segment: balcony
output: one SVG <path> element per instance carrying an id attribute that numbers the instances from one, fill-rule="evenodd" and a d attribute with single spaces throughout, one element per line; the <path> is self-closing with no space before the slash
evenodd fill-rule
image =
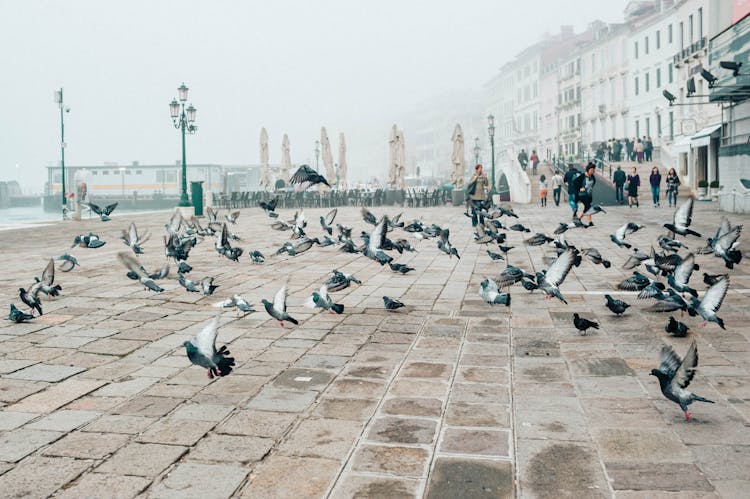
<path id="1" fill-rule="evenodd" d="M 559 111 L 567 109 L 571 107 L 578 106 L 582 103 L 580 98 L 576 98 L 576 99 L 565 101 L 560 104 L 557 105 L 556 108 Z"/>
<path id="2" fill-rule="evenodd" d="M 694 57 L 696 58 L 703 54 L 707 49 L 708 44 L 705 36 L 692 44 L 679 51 L 673 56 L 673 64 L 676 69 L 689 62 L 690 59 Z"/>

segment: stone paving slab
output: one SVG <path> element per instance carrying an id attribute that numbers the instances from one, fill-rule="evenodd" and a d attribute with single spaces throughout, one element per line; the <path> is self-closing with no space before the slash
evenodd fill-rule
<path id="1" fill-rule="evenodd" d="M 64 291 L 58 299 L 44 300 L 45 315 L 28 324 L 0 323 L 0 489 L 7 495 L 90 497 L 108 489 L 113 497 L 600 497 L 741 497 L 750 485 L 750 327 L 746 326 L 750 301 L 750 274 L 744 261 L 732 272 L 730 290 L 719 314 L 728 323 L 726 332 L 684 316 L 699 347 L 700 367 L 691 387 L 717 404 L 692 406 L 695 421 L 686 424 L 678 407 L 663 399 L 649 370 L 657 365 L 660 345 L 667 340 L 683 355 L 690 340 L 665 337 L 666 315 L 645 312 L 646 303 L 614 287 L 631 273 L 620 268 L 628 253 L 610 243 L 607 236 L 628 219 L 646 226 L 627 238 L 636 248 L 648 249 L 672 215 L 666 208 L 611 208 L 589 229 L 568 231 L 565 239 L 580 247 L 595 246 L 613 263 L 609 270 L 585 262 L 573 269 L 561 289 L 569 305 L 513 287 L 513 307 L 491 307 L 478 298 L 479 281 L 504 269 L 472 241 L 471 229 L 460 207 L 405 209 L 403 220 L 418 218 L 449 227 L 460 261 L 436 250 L 434 241 L 419 241 L 397 229 L 391 236 L 406 237 L 419 251 L 394 257 L 418 269 L 404 277 L 358 255 L 342 254 L 334 248 L 314 249 L 297 257 L 269 257 L 264 265 L 218 259 L 209 240 L 191 252 L 192 278 L 213 275 L 220 286 L 214 297 L 186 293 L 171 276 L 162 282 L 165 292 L 153 295 L 126 278 L 114 255 L 124 249 L 115 239 L 131 219 L 117 216 L 105 225 L 93 219 L 38 227 L 40 244 L 23 255 L 14 250 L 27 231 L 6 230 L 0 246 L 9 263 L 0 297 L 17 304 L 17 289 L 34 279 L 27 269 L 65 251 L 75 233 L 96 231 L 109 243 L 99 250 L 72 249 L 82 266 L 56 276 Z M 204 370 L 190 365 L 182 346 L 216 314 L 215 302 L 237 292 L 256 304 L 271 297 L 289 278 L 289 311 L 301 324 L 281 328 L 261 311 L 243 318 L 230 311 L 221 315 L 218 344 L 227 344 L 236 359 L 235 371 L 226 378 L 209 380 Z M 270 255 L 289 235 L 268 229 L 268 218 L 257 208 L 243 210 L 234 231 L 242 236 L 241 247 Z M 364 281 L 332 295 L 347 308 L 341 315 L 312 312 L 302 304 L 335 267 Z M 525 234 L 508 231 L 508 261 L 533 273 L 548 266 L 553 249 L 524 245 Z M 535 231 L 550 233 L 569 216 L 567 207 L 515 206 L 521 222 Z M 710 203 L 697 203 L 693 221 L 700 233 L 713 234 L 721 216 Z M 702 293 L 701 272 L 724 273 L 723 264 L 712 256 L 697 256 L 701 268 L 690 283 Z M 160 235 L 168 214 L 134 214 L 139 228 Z M 139 258 L 147 269 L 160 267 L 164 257 L 156 236 Z M 633 305 L 623 317 L 613 317 L 604 306 L 604 293 L 614 294 Z M 598 331 L 580 337 L 571 324 L 574 310 L 602 325 Z M 357 208 L 341 208 L 336 221 L 366 231 Z M 405 301 L 407 309 L 389 313 L 382 308 L 383 294 Z M 750 217 L 732 215 L 732 224 L 750 224 Z M 328 209 L 305 210 L 312 221 Z M 210 487 L 192 477 L 210 474 Z M 703 242 L 688 238 L 691 251 Z M 374 208 L 378 215 L 395 209 Z"/>

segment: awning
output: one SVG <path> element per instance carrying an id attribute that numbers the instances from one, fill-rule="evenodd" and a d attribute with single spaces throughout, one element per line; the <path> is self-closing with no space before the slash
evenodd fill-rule
<path id="1" fill-rule="evenodd" d="M 691 136 L 684 136 L 680 137 L 676 137 L 674 142 L 671 147 L 671 150 L 675 153 L 688 153 L 690 148 L 691 142 Z"/>
<path id="2" fill-rule="evenodd" d="M 718 123 L 709 126 L 702 129 L 697 133 L 691 137 L 691 147 L 700 147 L 709 145 L 711 137 L 717 137 L 722 124 Z"/>

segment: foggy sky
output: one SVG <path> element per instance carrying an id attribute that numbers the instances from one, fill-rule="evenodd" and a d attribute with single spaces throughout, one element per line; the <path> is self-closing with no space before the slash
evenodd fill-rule
<path id="1" fill-rule="evenodd" d="M 172 163 L 180 157 L 180 139 L 169 118 L 168 104 L 183 81 L 190 87 L 189 101 L 197 108 L 198 134 L 188 137 L 188 163 L 257 164 L 260 127 L 267 127 L 271 163 L 279 162 L 282 134 L 289 133 L 293 163 L 314 162 L 313 144 L 325 124 L 337 159 L 338 132 L 346 132 L 351 181 L 366 176 L 359 172 L 380 168 L 384 177 L 389 127 L 420 101 L 450 89 L 480 88 L 504 62 L 549 31 L 556 32 L 561 24 L 572 24 L 579 33 L 591 20 L 620 21 L 626 0 L 464 1 L 355 0 L 239 1 L 70 0 L 66 1 L 0 0 L 0 180 L 20 179 L 25 190 L 42 191 L 46 166 L 59 161 L 59 112 L 53 101 L 53 91 L 62 85 L 70 112 L 66 117 L 66 165 L 94 165 L 107 161 L 148 164 Z M 382 160 L 364 145 L 383 139 Z"/>

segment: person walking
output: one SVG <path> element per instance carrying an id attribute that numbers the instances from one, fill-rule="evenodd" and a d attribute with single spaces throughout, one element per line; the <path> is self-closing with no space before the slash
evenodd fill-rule
<path id="1" fill-rule="evenodd" d="M 577 197 L 577 203 L 583 203 L 583 209 L 578 217 L 580 221 L 592 205 L 593 199 L 593 189 L 596 183 L 596 177 L 595 173 L 596 169 L 596 164 L 592 162 L 589 162 L 586 167 L 584 174 L 577 177 L 574 182 L 575 190 Z M 588 226 L 593 226 L 592 218 L 590 214 L 585 216 L 587 216 Z"/>
<path id="2" fill-rule="evenodd" d="M 618 165 L 616 170 L 613 175 L 613 182 L 615 186 L 616 192 L 616 200 L 620 205 L 624 204 L 624 185 L 626 181 L 626 174 L 622 169 L 620 165 Z"/>
<path id="3" fill-rule="evenodd" d="M 636 139 L 636 142 L 634 146 L 634 150 L 636 154 L 638 164 L 639 163 L 643 163 L 644 159 L 644 154 L 645 148 L 643 143 L 640 139 Z"/>
<path id="4" fill-rule="evenodd" d="M 468 185 L 467 192 L 468 190 L 471 206 L 472 222 L 472 226 L 476 227 L 478 222 L 484 224 L 484 217 L 481 213 L 486 197 L 486 191 L 488 184 L 488 178 L 483 172 L 483 168 L 481 164 L 475 165 L 475 171 Z"/>
<path id="5" fill-rule="evenodd" d="M 653 157 L 653 142 L 650 136 L 645 138 L 644 147 L 645 161 L 647 162 L 651 162 Z"/>
<path id="6" fill-rule="evenodd" d="M 532 164 L 532 175 L 536 175 L 537 173 L 537 167 L 540 161 L 539 157 L 537 154 L 536 150 L 532 150 L 532 153 L 530 157 L 530 160 Z"/>
<path id="7" fill-rule="evenodd" d="M 637 168 L 633 167 L 630 174 L 627 177 L 628 189 L 629 207 L 632 207 L 634 203 L 636 207 L 639 207 L 638 196 L 638 189 L 640 185 L 640 178 L 637 172 Z"/>
<path id="8" fill-rule="evenodd" d="M 567 187 L 568 197 L 568 203 L 572 210 L 573 214 L 573 218 L 576 218 L 577 210 L 577 202 L 576 191 L 574 183 L 576 178 L 582 173 L 575 169 L 573 163 L 569 163 L 568 170 L 563 178 L 563 180 Z"/>
<path id="9" fill-rule="evenodd" d="M 670 207 L 675 206 L 676 208 L 677 202 L 678 188 L 681 182 L 678 177 L 674 168 L 670 168 L 666 177 L 665 181 L 667 188 L 667 192 L 668 202 Z"/>
<path id="10" fill-rule="evenodd" d="M 542 174 L 540 178 L 539 189 L 540 202 L 542 207 L 547 207 L 547 195 L 548 191 L 547 186 L 546 176 Z"/>
<path id="11" fill-rule="evenodd" d="M 528 158 L 527 154 L 523 148 L 519 154 L 518 154 L 517 158 L 523 171 L 526 171 L 526 169 L 528 162 Z"/>
<path id="12" fill-rule="evenodd" d="M 553 191 L 553 199 L 556 206 L 559 206 L 562 187 L 563 182 L 563 178 L 559 171 L 556 170 L 555 173 L 551 179 L 550 184 Z"/>
<path id="13" fill-rule="evenodd" d="M 660 186 L 662 177 L 659 172 L 658 167 L 653 167 L 649 178 L 652 194 L 653 203 L 654 207 L 660 206 Z"/>
<path id="14" fill-rule="evenodd" d="M 634 146 L 634 142 L 632 141 L 628 138 L 625 139 L 626 153 L 627 153 L 626 157 L 626 161 L 632 161 L 634 156 L 634 151 L 633 153 Z"/>

